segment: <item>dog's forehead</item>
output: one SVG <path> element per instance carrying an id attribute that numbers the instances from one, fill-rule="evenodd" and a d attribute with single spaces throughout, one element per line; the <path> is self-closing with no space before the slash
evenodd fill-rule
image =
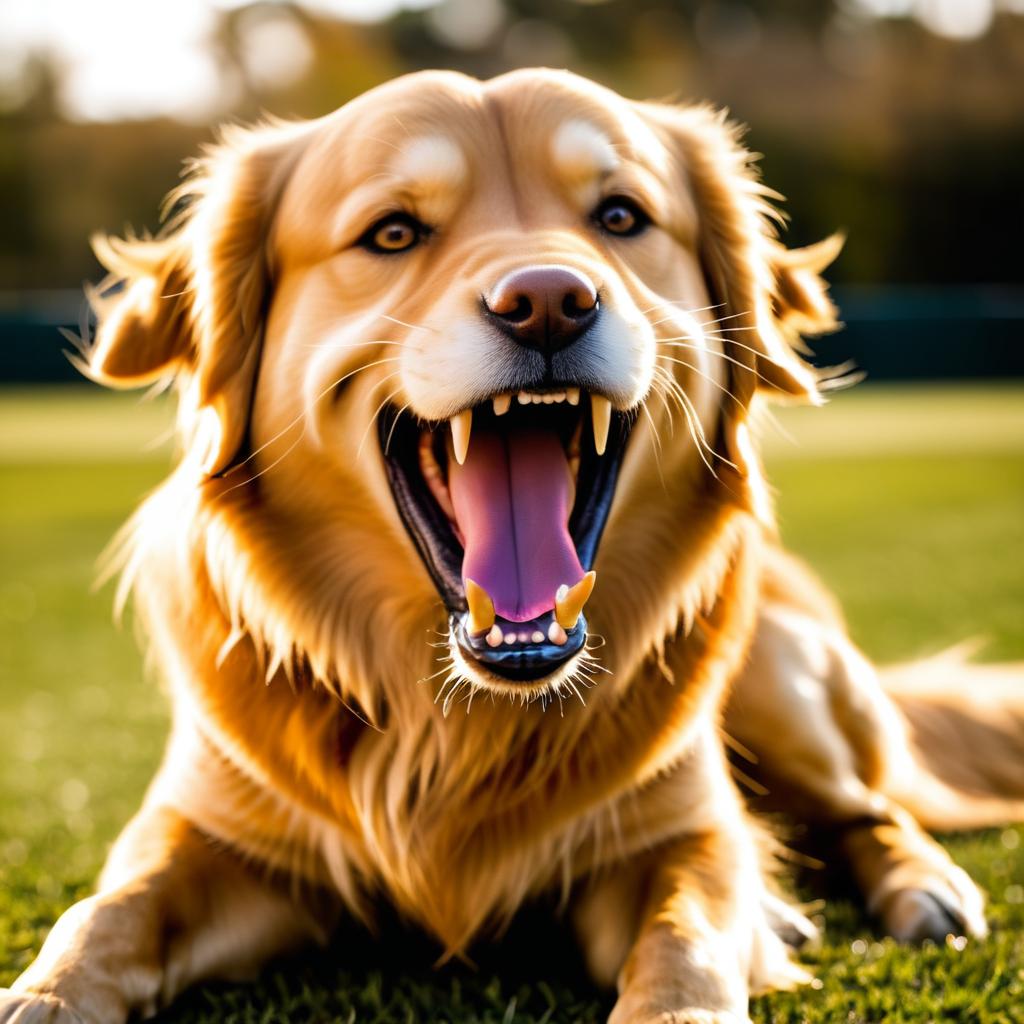
<path id="1" fill-rule="evenodd" d="M 370 91 L 326 119 L 288 189 L 303 200 L 295 217 L 308 222 L 308 232 L 339 208 L 345 221 L 356 205 L 353 196 L 390 194 L 392 203 L 408 204 L 427 222 L 444 223 L 472 196 L 484 198 L 489 210 L 530 208 L 523 195 L 540 204 L 556 194 L 580 209 L 592 207 L 605 193 L 619 191 L 646 197 L 656 210 L 687 205 L 683 191 L 672 184 L 677 165 L 655 126 L 643 117 L 641 107 L 596 84 L 568 73 L 532 71 L 511 73 L 484 83 L 453 73 L 417 73 Z M 521 194 L 511 206 L 495 190 Z M 690 222 L 690 215 L 672 216 L 674 222 Z"/>
<path id="2" fill-rule="evenodd" d="M 370 92 L 338 113 L 347 114 L 337 125 L 335 143 L 355 179 L 383 170 L 409 180 L 439 181 L 456 186 L 499 163 L 530 167 L 575 185 L 585 178 L 601 178 L 624 164 L 636 163 L 663 178 L 670 170 L 668 154 L 661 140 L 627 100 L 576 75 L 526 70 L 481 83 L 457 74 L 433 73 L 412 75 Z"/>

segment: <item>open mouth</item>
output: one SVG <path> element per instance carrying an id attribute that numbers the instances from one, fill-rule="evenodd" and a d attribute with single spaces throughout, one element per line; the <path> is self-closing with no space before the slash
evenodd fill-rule
<path id="1" fill-rule="evenodd" d="M 396 506 L 450 614 L 449 630 L 463 657 L 508 680 L 530 682 L 554 673 L 584 646 L 588 630 L 583 608 L 595 585 L 593 563 L 614 495 L 616 481 L 630 431 L 630 418 L 614 410 L 605 395 L 583 393 L 576 387 L 547 388 L 499 394 L 440 423 L 424 423 L 389 406 L 378 419 L 379 437 Z"/>

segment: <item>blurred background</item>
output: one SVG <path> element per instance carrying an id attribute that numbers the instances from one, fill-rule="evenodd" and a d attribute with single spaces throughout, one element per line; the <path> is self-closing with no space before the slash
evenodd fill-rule
<path id="1" fill-rule="evenodd" d="M 530 63 L 572 68 L 636 98 L 711 99 L 751 126 L 749 144 L 762 153 L 766 180 L 788 198 L 792 242 L 807 243 L 840 228 L 850 233 L 847 249 L 831 273 L 849 330 L 819 348 L 824 362 L 853 357 L 874 379 L 1024 374 L 1021 229 L 1024 225 L 1024 0 L 300 0 L 291 3 L 212 0 L 0 0 L 0 342 L 5 350 L 1 373 L 15 380 L 73 379 L 52 326 L 79 320 L 82 282 L 100 275 L 86 244 L 91 231 L 156 230 L 160 200 L 177 180 L 180 169 L 221 120 L 322 115 L 383 80 L 406 71 L 443 65 L 484 77 Z M 906 342 L 928 340 L 924 352 Z"/>
<path id="2" fill-rule="evenodd" d="M 854 637 L 875 659 L 901 659 L 977 640 L 988 658 L 1024 657 L 1024 0 L 294 0 L 0 0 L 0 985 L 8 984 L 30 960 L 60 910 L 89 891 L 109 842 L 134 810 L 159 758 L 168 720 L 159 689 L 147 683 L 132 632 L 111 627 L 109 592 L 90 594 L 97 555 L 133 507 L 169 470 L 170 402 L 105 393 L 80 379 L 62 354 L 61 326 L 81 327 L 83 283 L 102 276 L 86 242 L 93 231 L 157 230 L 159 205 L 183 166 L 224 120 L 321 115 L 392 75 L 427 67 L 451 67 L 483 77 L 535 63 L 574 69 L 633 97 L 711 100 L 748 125 L 768 183 L 788 197 L 789 245 L 808 244 L 842 228 L 850 240 L 829 275 L 847 327 L 814 345 L 821 363 L 857 362 L 868 380 L 821 410 L 785 409 L 765 442 L 784 540 L 818 569 L 843 602 Z M 825 989 L 814 997 L 778 996 L 754 1006 L 755 1021 L 889 1020 L 898 995 L 900 1020 L 1017 1020 L 1024 975 L 1024 830 L 957 839 L 953 852 L 990 893 L 996 936 L 951 960 L 877 943 L 862 912 L 840 899 L 828 903 L 829 941 L 811 958 Z M 519 1024 L 599 1022 L 608 1006 L 578 978 L 567 979 L 561 953 L 509 980 L 517 958 L 499 957 L 499 968 L 427 970 L 431 954 L 383 972 L 374 946 L 363 942 L 366 963 L 340 972 L 337 958 L 268 976 L 258 989 L 206 988 L 160 1021 L 404 1020 Z M 966 1001 L 949 1009 L 958 984 Z"/>

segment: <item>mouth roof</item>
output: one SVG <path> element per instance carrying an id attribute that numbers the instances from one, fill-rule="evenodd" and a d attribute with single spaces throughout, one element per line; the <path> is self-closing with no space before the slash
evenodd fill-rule
<path id="1" fill-rule="evenodd" d="M 498 395 L 439 424 L 422 425 L 412 416 L 388 407 L 379 418 L 379 436 L 396 505 L 449 611 L 451 629 L 462 653 L 509 679 L 537 679 L 555 670 L 581 648 L 587 635 L 582 609 L 596 582 L 592 565 L 613 497 L 618 471 L 629 434 L 629 421 L 603 395 L 582 395 L 576 387 Z"/>

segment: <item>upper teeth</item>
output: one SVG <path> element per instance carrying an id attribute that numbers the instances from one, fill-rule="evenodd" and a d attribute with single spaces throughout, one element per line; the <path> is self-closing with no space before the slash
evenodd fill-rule
<path id="1" fill-rule="evenodd" d="M 564 391 L 544 392 L 540 393 L 536 392 L 522 391 L 518 392 L 518 401 L 520 405 L 533 404 L 553 404 L 567 402 L 573 405 L 578 405 L 580 393 L 579 388 L 570 388 Z M 511 402 L 511 396 L 501 396 L 507 398 Z M 506 404 L 502 411 L 508 409 Z M 497 403 L 497 397 L 494 402 Z"/>
<path id="2" fill-rule="evenodd" d="M 606 448 L 609 430 L 611 409 L 610 401 L 604 396 L 592 394 L 591 399 L 592 423 L 596 453 L 602 455 Z"/>
<path id="3" fill-rule="evenodd" d="M 601 456 L 606 450 L 611 414 L 611 403 L 607 397 L 591 394 L 591 418 L 596 452 Z M 464 464 L 469 448 L 473 416 L 472 409 L 467 409 L 449 418 L 454 456 L 460 465 Z M 517 400 L 520 405 L 535 404 L 556 404 L 567 402 L 575 407 L 580 402 L 580 388 L 569 388 L 563 391 L 541 393 L 522 391 L 518 392 Z M 509 411 L 513 396 L 508 393 L 494 396 L 492 400 L 494 414 L 500 417 Z"/>
<path id="4" fill-rule="evenodd" d="M 460 465 L 464 464 L 468 452 L 472 426 L 472 409 L 467 409 L 450 418 L 453 447 L 456 460 Z"/>

